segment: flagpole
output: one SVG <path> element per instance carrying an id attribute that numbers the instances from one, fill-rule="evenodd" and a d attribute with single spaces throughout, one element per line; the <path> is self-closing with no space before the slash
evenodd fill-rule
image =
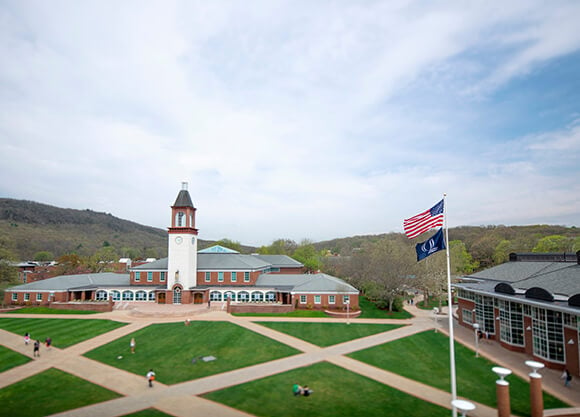
<path id="1" fill-rule="evenodd" d="M 443 194 L 444 206 L 444 220 L 446 251 L 447 273 L 448 310 L 449 324 L 450 361 L 450 371 L 451 387 L 452 401 L 457 400 L 456 374 L 455 363 L 454 338 L 452 307 L 451 279 L 450 268 L 450 254 L 448 234 L 447 214 L 446 193 Z M 457 417 L 457 409 L 452 404 L 452 413 L 453 417 Z"/>

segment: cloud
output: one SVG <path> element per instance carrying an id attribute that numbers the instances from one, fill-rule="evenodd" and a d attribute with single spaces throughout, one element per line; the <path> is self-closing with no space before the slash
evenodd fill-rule
<path id="1" fill-rule="evenodd" d="M 6 2 L 0 7 L 0 53 L 4 57 L 0 72 L 0 152 L 2 156 L 0 194 L 68 207 L 89 208 L 158 227 L 167 226 L 170 206 L 182 180 L 189 181 L 204 238 L 226 237 L 254 244 L 266 244 L 279 237 L 325 239 L 340 236 L 401 230 L 400 220 L 435 203 L 445 191 L 454 210 L 449 224 L 516 223 L 545 218 L 569 224 L 578 223 L 579 204 L 574 198 L 578 139 L 577 116 L 555 110 L 544 117 L 551 123 L 512 134 L 513 126 L 537 117 L 529 110 L 498 115 L 497 93 L 509 94 L 516 80 L 531 79 L 557 58 L 578 54 L 580 38 L 574 26 L 580 11 L 575 2 L 512 2 L 503 5 L 473 3 L 460 8 L 452 2 L 432 5 L 409 1 L 337 3 L 263 1 L 253 2 L 86 2 L 82 3 Z M 538 194 L 548 195 L 552 204 L 539 204 Z M 534 92 L 550 87 L 532 82 Z"/>

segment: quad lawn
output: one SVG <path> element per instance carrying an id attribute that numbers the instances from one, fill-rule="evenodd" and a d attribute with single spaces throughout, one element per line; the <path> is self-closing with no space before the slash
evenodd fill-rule
<path id="1" fill-rule="evenodd" d="M 332 417 L 410 416 L 419 417 L 427 417 L 450 416 L 450 411 L 397 390 L 365 377 L 326 362 L 322 362 L 306 367 L 294 369 L 290 371 L 203 395 L 209 400 L 216 401 L 257 416 L 272 417 L 301 417 L 305 416 Z M 308 386 L 314 392 L 310 397 L 294 396 L 291 388 L 295 383 Z"/>
<path id="2" fill-rule="evenodd" d="M 0 373 L 1 373 L 10 369 L 24 364 L 32 360 L 28 357 L 5 347 L 0 345 Z"/>
<path id="3" fill-rule="evenodd" d="M 446 335 L 430 331 L 421 333 L 371 348 L 349 354 L 352 358 L 440 389 L 450 393 L 449 347 L 449 340 Z M 476 358 L 473 351 L 460 344 L 455 343 L 455 353 L 457 376 L 457 394 L 477 402 L 493 407 L 497 407 L 495 381 L 498 377 L 490 370 L 495 364 L 482 357 Z M 507 379 L 510 384 L 510 391 L 512 414 L 530 416 L 530 406 L 529 383 L 514 375 L 510 375 Z M 569 405 L 544 392 L 544 409 L 569 407 Z"/>
<path id="4" fill-rule="evenodd" d="M 413 317 L 413 315 L 405 310 L 398 312 L 390 312 L 387 310 L 383 310 L 378 308 L 375 303 L 372 302 L 362 295 L 359 299 L 359 306 L 362 311 L 361 315 L 357 318 L 389 319 L 408 319 Z"/>
<path id="5" fill-rule="evenodd" d="M 52 368 L 11 385 L 0 390 L 1 415 L 15 417 L 39 417 L 53 414 L 121 397 L 121 395 L 62 371 Z"/>
<path id="6" fill-rule="evenodd" d="M 52 338 L 53 346 L 60 348 L 65 348 L 80 342 L 110 331 L 125 325 L 126 324 L 109 320 L 91 319 L 68 319 L 36 318 L 0 318 L 0 328 L 8 331 L 14 333 L 24 336 L 26 332 L 30 333 L 31 341 L 36 340 L 44 341 L 48 337 Z"/>
<path id="7" fill-rule="evenodd" d="M 343 323 L 311 323 L 289 322 L 256 322 L 264 326 L 290 335 L 322 347 L 325 347 L 371 335 L 388 331 L 402 327 L 402 325 L 353 323 L 349 324 Z"/>
<path id="8" fill-rule="evenodd" d="M 26 307 L 4 312 L 7 314 L 80 314 L 78 315 L 85 314 L 97 314 L 101 312 L 97 311 L 77 310 L 65 310 L 53 309 L 46 307 Z"/>
<path id="9" fill-rule="evenodd" d="M 173 384 L 261 363 L 301 353 L 290 347 L 228 322 L 192 322 L 188 327 L 181 323 L 155 324 L 118 339 L 85 354 L 85 356 L 139 375 L 144 375 L 152 367 L 156 373 L 157 380 L 166 384 Z M 130 354 L 129 343 L 133 336 L 136 342 L 136 354 Z M 201 358 L 212 356 L 217 359 L 206 362 Z"/>

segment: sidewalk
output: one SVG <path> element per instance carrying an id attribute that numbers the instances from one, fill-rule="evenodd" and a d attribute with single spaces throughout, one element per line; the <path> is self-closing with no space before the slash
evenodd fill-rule
<path id="1" fill-rule="evenodd" d="M 62 350 L 54 348 L 49 351 L 43 350 L 41 358 L 0 374 L 0 388 L 21 380 L 51 367 L 55 367 L 124 395 L 125 397 L 57 414 L 64 417 L 97 416 L 117 416 L 152 407 L 175 416 L 247 416 L 246 413 L 197 397 L 201 394 L 251 381 L 322 361 L 327 361 L 443 407 L 450 408 L 450 394 L 346 357 L 346 354 L 434 328 L 433 314 L 429 311 L 420 310 L 413 306 L 406 306 L 416 317 L 409 320 L 378 320 L 352 319 L 351 323 L 394 323 L 407 325 L 397 329 L 323 348 L 255 323 L 259 321 L 344 322 L 344 319 L 310 319 L 271 317 L 234 317 L 219 309 L 196 308 L 195 311 L 183 309 L 178 316 L 166 314 L 157 318 L 132 314 L 132 310 L 121 310 L 79 318 L 105 318 L 129 323 L 128 325 Z M 186 319 L 209 321 L 228 321 L 290 346 L 302 352 L 296 355 L 170 386 L 156 383 L 153 389 L 148 388 L 144 377 L 93 361 L 80 355 L 86 352 L 153 323 L 173 322 Z M 529 371 L 522 362 L 528 359 L 524 355 L 504 350 L 494 342 L 480 346 L 480 353 L 526 379 Z M 544 377 L 544 387 L 547 391 L 569 403 L 580 407 L 580 398 L 576 393 L 578 384 L 575 380 L 571 389 L 565 390 L 558 374 L 551 370 L 541 370 Z M 0 330 L 0 344 L 31 357 L 32 348 L 25 347 L 20 336 Z M 456 340 L 473 348 L 473 333 L 467 329 L 454 326 Z M 477 403 L 477 409 L 470 416 L 495 417 L 498 411 Z M 441 331 L 447 331 L 447 317 L 440 316 L 439 325 Z M 31 315 L 36 319 L 43 316 Z"/>

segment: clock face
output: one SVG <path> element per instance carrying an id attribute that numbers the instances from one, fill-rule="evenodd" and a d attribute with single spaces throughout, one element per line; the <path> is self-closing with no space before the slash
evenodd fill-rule
<path id="1" fill-rule="evenodd" d="M 181 244 L 183 240 L 182 237 L 178 236 L 175 238 L 175 242 L 178 244 Z"/>

